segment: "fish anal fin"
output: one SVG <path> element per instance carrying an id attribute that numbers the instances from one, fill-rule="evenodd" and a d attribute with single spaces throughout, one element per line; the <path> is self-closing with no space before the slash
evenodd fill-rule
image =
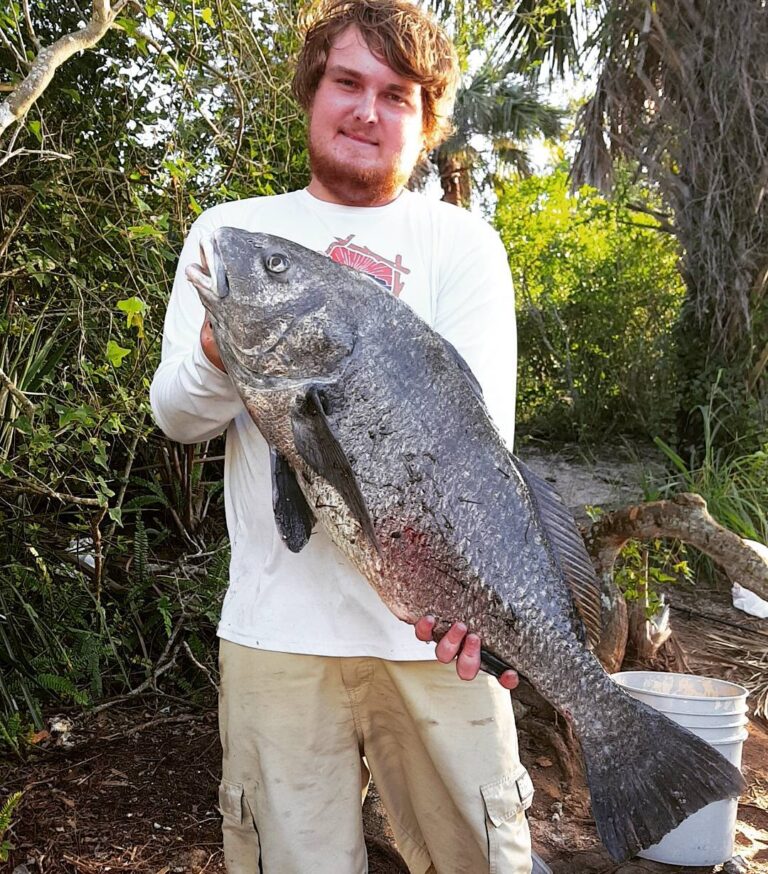
<path id="1" fill-rule="evenodd" d="M 541 520 L 561 569 L 576 608 L 585 628 L 588 643 L 594 648 L 599 641 L 602 631 L 601 619 L 602 607 L 600 584 L 573 516 L 555 489 L 516 457 L 515 464 L 534 498 L 539 511 Z"/>
<path id="2" fill-rule="evenodd" d="M 270 448 L 270 458 L 272 479 L 273 511 L 278 529 L 283 540 L 292 552 L 297 553 L 308 543 L 314 523 L 315 518 L 299 486 L 294 472 L 283 455 L 273 448 Z"/>
<path id="3" fill-rule="evenodd" d="M 371 517 L 352 467 L 327 415 L 317 386 L 310 386 L 294 407 L 292 415 L 292 429 L 296 449 L 309 467 L 336 489 L 373 547 L 380 552 Z"/>

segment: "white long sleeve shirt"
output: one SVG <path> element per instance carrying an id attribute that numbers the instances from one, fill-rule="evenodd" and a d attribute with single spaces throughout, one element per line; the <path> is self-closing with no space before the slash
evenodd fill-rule
<path id="1" fill-rule="evenodd" d="M 516 338 L 513 291 L 505 251 L 497 235 L 486 223 L 464 210 L 406 191 L 385 207 L 359 208 L 330 204 L 303 191 L 226 203 L 206 211 L 195 222 L 183 247 L 165 321 L 161 363 L 151 384 L 150 401 L 158 425 L 171 438 L 186 444 L 206 440 L 226 430 L 225 510 L 232 551 L 229 582 L 218 631 L 220 637 L 239 644 L 276 651 L 337 656 L 368 656 L 404 660 L 432 659 L 433 647 L 417 640 L 411 627 L 394 618 L 365 580 L 317 525 L 305 549 L 294 555 L 283 543 L 273 518 L 269 448 L 246 411 L 228 375 L 218 370 L 204 355 L 199 336 L 205 312 L 195 289 L 185 278 L 186 265 L 200 261 L 199 242 L 219 227 L 230 226 L 282 236 L 372 275 L 408 304 L 417 314 L 457 348 L 479 380 L 492 419 L 511 449 L 514 433 Z"/>

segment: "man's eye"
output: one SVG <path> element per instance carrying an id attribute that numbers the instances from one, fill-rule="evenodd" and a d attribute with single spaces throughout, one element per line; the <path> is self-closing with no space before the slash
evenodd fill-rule
<path id="1" fill-rule="evenodd" d="M 272 253 L 265 258 L 265 266 L 270 272 L 277 273 L 281 273 L 287 270 L 290 265 L 289 259 L 283 253 Z"/>

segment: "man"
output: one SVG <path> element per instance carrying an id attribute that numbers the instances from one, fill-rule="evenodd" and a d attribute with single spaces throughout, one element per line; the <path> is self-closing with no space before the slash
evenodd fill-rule
<path id="1" fill-rule="evenodd" d="M 432 19 L 405 0 L 338 0 L 320 9 L 302 47 L 293 90 L 308 113 L 311 181 L 306 190 L 218 205 L 196 220 L 182 252 L 165 325 L 162 361 L 150 391 L 158 425 L 171 437 L 183 442 L 203 441 L 226 429 L 225 502 L 231 545 L 230 583 L 220 619 L 220 728 L 223 749 L 223 780 L 220 788 L 224 846 L 229 874 L 360 874 L 367 869 L 360 817 L 360 791 L 369 779 L 363 756 L 383 798 L 401 852 L 412 872 L 527 874 L 530 871 L 530 840 L 524 810 L 530 804 L 530 781 L 520 765 L 509 692 L 478 669 L 480 641 L 460 623 L 436 647 L 419 642 L 405 625 L 392 616 L 364 580 L 318 528 L 303 551 L 294 555 L 284 546 L 272 518 L 269 449 L 248 416 L 223 367 L 209 324 L 184 268 L 200 259 L 200 243 L 220 225 L 264 230 L 328 254 L 373 275 L 451 342 L 467 360 L 483 388 L 488 409 L 511 447 L 514 426 L 514 364 L 516 363 L 513 298 L 506 256 L 496 234 L 472 214 L 403 190 L 417 160 L 446 136 L 458 76 L 457 57 L 446 35 Z M 432 617 L 425 617 L 415 627 L 421 641 L 431 640 Z M 501 679 L 508 690 L 518 682 L 513 671 Z"/>

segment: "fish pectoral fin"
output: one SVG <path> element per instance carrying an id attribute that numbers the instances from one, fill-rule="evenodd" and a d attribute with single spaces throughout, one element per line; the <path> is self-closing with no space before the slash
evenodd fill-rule
<path id="1" fill-rule="evenodd" d="M 297 553 L 308 543 L 316 519 L 299 486 L 294 472 L 283 455 L 274 448 L 270 448 L 270 457 L 272 480 L 273 511 L 277 527 L 283 540 L 292 552 Z"/>
<path id="2" fill-rule="evenodd" d="M 309 466 L 335 488 L 359 524 L 366 537 L 379 554 L 380 550 L 369 511 L 346 453 L 340 444 L 326 413 L 317 386 L 311 386 L 295 406 L 292 415 L 292 428 L 296 449 Z"/>
<path id="3" fill-rule="evenodd" d="M 537 475 L 515 456 L 514 461 L 539 510 L 542 524 L 548 536 L 577 610 L 585 628 L 588 642 L 594 649 L 603 634 L 601 621 L 602 605 L 600 584 L 573 516 L 555 489 L 546 481 Z"/>

